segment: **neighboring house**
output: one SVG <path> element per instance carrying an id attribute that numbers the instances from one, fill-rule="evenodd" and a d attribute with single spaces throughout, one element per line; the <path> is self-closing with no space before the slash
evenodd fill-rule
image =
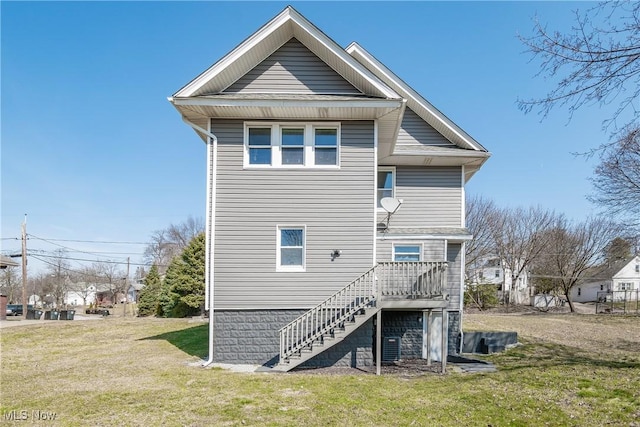
<path id="1" fill-rule="evenodd" d="M 300 366 L 348 365 L 362 367 L 383 359 L 432 357 L 438 359 L 460 348 L 464 244 L 472 238 L 465 226 L 465 184 L 489 157 L 488 151 L 355 42 L 344 50 L 290 6 L 169 99 L 187 122 L 207 144 L 207 309 L 214 309 L 210 322 L 209 361 L 261 364 L 285 371 Z"/>
<path id="2" fill-rule="evenodd" d="M 498 297 L 502 300 L 507 301 L 512 304 L 530 304 L 531 297 L 533 292 L 530 282 L 530 276 L 527 270 L 521 273 L 515 285 L 513 283 L 511 269 L 505 266 L 498 257 L 493 256 L 484 258 L 479 260 L 476 265 L 469 268 L 469 275 L 468 280 L 473 284 L 495 284 L 498 292 Z"/>
<path id="3" fill-rule="evenodd" d="M 599 268 L 593 270 L 592 274 L 579 285 L 574 287 L 571 291 L 571 297 L 572 301 L 581 302 L 593 302 L 604 297 L 609 293 L 614 301 L 629 300 L 637 300 L 640 287 L 640 256 L 636 256 L 630 259 L 616 261 L 610 265 Z"/>
<path id="4" fill-rule="evenodd" d="M 18 262 L 13 261 L 13 259 L 9 257 L 2 255 L 0 255 L 0 269 L 5 269 L 8 267 L 14 267 L 20 265 Z"/>

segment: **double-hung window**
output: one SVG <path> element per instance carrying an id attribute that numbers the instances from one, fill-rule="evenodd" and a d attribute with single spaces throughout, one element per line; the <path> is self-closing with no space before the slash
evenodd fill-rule
<path id="1" fill-rule="evenodd" d="M 381 199 L 388 197 L 394 197 L 395 191 L 395 168 L 387 168 L 381 167 L 378 169 L 377 180 L 377 207 L 381 209 Z"/>
<path id="2" fill-rule="evenodd" d="M 278 226 L 277 231 L 277 271 L 304 271 L 305 267 L 305 237 L 306 231 L 304 226 Z"/>
<path id="3" fill-rule="evenodd" d="M 294 165 L 305 165 L 304 152 L 304 128 L 281 128 L 281 157 L 283 166 Z"/>
<path id="4" fill-rule="evenodd" d="M 253 165 L 272 165 L 272 159 L 271 128 L 267 127 L 248 127 L 247 150 L 249 159 L 249 163 Z"/>
<path id="5" fill-rule="evenodd" d="M 338 142 L 337 128 L 314 128 L 314 145 L 315 165 L 322 166 L 337 166 Z"/>
<path id="6" fill-rule="evenodd" d="M 244 167 L 251 168 L 333 168 L 339 167 L 340 151 L 340 123 L 283 123 L 255 122 L 245 124 L 245 150 Z"/>
<path id="7" fill-rule="evenodd" d="M 417 262 L 421 260 L 421 255 L 422 249 L 421 245 L 402 245 L 398 244 L 393 246 L 394 256 L 394 261 L 399 262 Z"/>

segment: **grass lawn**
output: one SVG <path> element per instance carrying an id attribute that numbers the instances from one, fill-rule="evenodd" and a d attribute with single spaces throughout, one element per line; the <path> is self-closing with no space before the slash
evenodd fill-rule
<path id="1" fill-rule="evenodd" d="M 298 425 L 379 426 L 640 426 L 640 317 L 553 315 L 465 315 L 465 328 L 477 330 L 516 330 L 523 345 L 487 358 L 498 366 L 498 373 L 427 375 L 415 377 L 356 375 L 233 373 L 218 369 L 203 369 L 196 364 L 207 352 L 207 325 L 180 319 L 158 319 L 110 318 L 89 321 L 53 322 L 1 329 L 1 425 L 27 425 L 36 421 L 41 425 L 121 426 L 181 425 L 192 426 Z M 37 421 L 38 411 L 55 413 L 55 421 Z M 26 416 L 29 422 L 8 420 L 13 416 Z M 583 338 L 571 339 L 573 333 Z"/>

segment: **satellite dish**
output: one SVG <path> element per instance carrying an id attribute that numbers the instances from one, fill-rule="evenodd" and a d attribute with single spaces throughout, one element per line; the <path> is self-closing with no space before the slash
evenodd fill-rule
<path id="1" fill-rule="evenodd" d="M 390 197 L 384 197 L 386 198 L 382 198 L 380 202 L 383 209 L 390 214 L 394 214 L 400 207 L 402 203 L 402 201 L 403 200 Z"/>

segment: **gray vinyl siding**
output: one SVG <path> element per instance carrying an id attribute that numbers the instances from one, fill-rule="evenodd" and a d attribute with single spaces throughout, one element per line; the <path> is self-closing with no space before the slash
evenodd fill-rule
<path id="1" fill-rule="evenodd" d="M 377 262 L 386 262 L 393 261 L 393 245 L 417 245 L 422 244 L 422 261 L 441 261 L 445 260 L 445 256 L 444 252 L 445 246 L 444 240 L 424 240 L 390 239 L 392 240 L 377 240 Z"/>
<path id="2" fill-rule="evenodd" d="M 395 197 L 403 200 L 402 206 L 396 213 L 392 215 L 389 224 L 391 228 L 405 227 L 412 228 L 462 227 L 462 180 L 460 167 L 396 167 L 396 178 Z M 378 220 L 386 222 L 386 213 L 379 211 Z"/>
<path id="3" fill-rule="evenodd" d="M 405 112 L 398 136 L 397 141 L 397 146 L 408 146 L 425 145 L 446 146 L 455 147 L 452 143 L 410 109 L 407 108 Z"/>
<path id="4" fill-rule="evenodd" d="M 274 53 L 226 89 L 223 93 L 285 93 L 308 94 L 361 94 L 362 92 L 358 90 L 297 40 L 293 38 Z"/>
<path id="5" fill-rule="evenodd" d="M 374 215 L 374 130 L 372 121 L 344 122 L 341 126 L 340 169 L 243 169 L 243 120 L 212 120 L 212 131 L 218 138 L 218 163 L 215 226 L 215 307 L 225 309 L 290 309 L 309 308 L 319 303 L 373 266 Z M 276 237 L 278 225 L 306 226 L 306 272 L 276 272 Z M 331 251 L 342 250 L 342 255 L 331 262 Z"/>
<path id="6" fill-rule="evenodd" d="M 447 278 L 450 298 L 448 309 L 451 310 L 459 310 L 462 284 L 461 268 L 462 258 L 462 243 L 449 243 L 447 247 L 448 274 Z"/>

